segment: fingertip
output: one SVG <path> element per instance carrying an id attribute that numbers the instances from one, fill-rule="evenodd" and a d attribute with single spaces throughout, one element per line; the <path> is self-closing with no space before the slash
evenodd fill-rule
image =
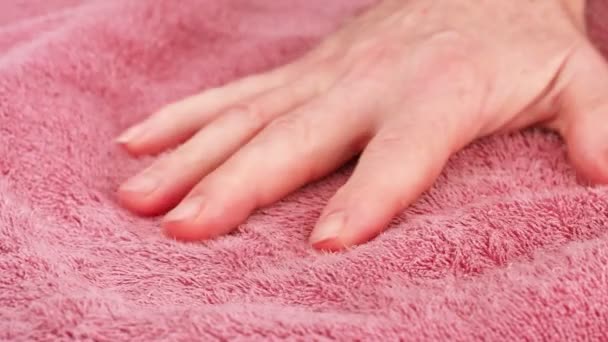
<path id="1" fill-rule="evenodd" d="M 566 140 L 569 158 L 576 170 L 577 174 L 581 176 L 584 180 L 592 184 L 608 184 L 608 128 L 603 122 L 597 122 L 596 124 L 579 121 L 566 134 Z"/>
<path id="2" fill-rule="evenodd" d="M 143 155 L 146 153 L 142 153 L 138 147 L 130 142 L 126 142 L 120 141 L 115 140 L 115 144 L 129 155 L 133 157 L 138 157 Z"/>
<path id="3" fill-rule="evenodd" d="M 162 219 L 161 226 L 165 235 L 179 241 L 192 242 L 208 240 L 227 234 L 234 230 L 239 224 L 231 221 L 229 217 L 225 216 L 215 217 L 211 217 L 202 212 L 197 217 L 184 219 L 174 219 L 168 216 Z"/>
<path id="4" fill-rule="evenodd" d="M 594 148 L 574 146 L 569 146 L 569 157 L 578 175 L 586 181 L 593 185 L 608 184 L 608 149 L 596 147 Z"/>
<path id="5" fill-rule="evenodd" d="M 194 225 L 190 222 L 170 221 L 163 220 L 161 225 L 164 235 L 168 237 L 179 241 L 188 242 L 193 242 L 207 240 L 212 237 L 204 227 Z"/>
<path id="6" fill-rule="evenodd" d="M 608 91 L 608 65 L 603 57 L 592 45 L 588 44 L 572 55 L 566 68 L 571 69 L 570 73 L 575 76 L 570 79 L 566 88 L 562 90 L 560 99 L 561 105 L 560 119 L 562 123 L 558 130 L 567 142 L 569 160 L 575 168 L 578 175 L 591 184 L 608 184 L 608 102 L 605 95 Z"/>
<path id="7" fill-rule="evenodd" d="M 375 225 L 379 228 L 371 229 L 361 229 L 361 227 L 350 226 L 345 229 L 345 231 L 338 236 L 321 240 L 308 239 L 310 244 L 316 250 L 328 252 L 342 252 L 372 241 L 377 236 L 383 231 L 382 226 Z"/>
<path id="8" fill-rule="evenodd" d="M 208 226 L 211 221 L 208 216 L 208 206 L 204 197 L 199 195 L 186 198 L 163 218 L 161 223 L 165 235 L 180 241 L 195 241 L 208 239 L 210 230 Z"/>
<path id="9" fill-rule="evenodd" d="M 153 116 L 145 121 L 126 130 L 125 132 L 114 139 L 114 143 L 131 155 L 135 156 L 154 155 L 176 146 L 186 141 L 196 133 L 199 127 L 191 124 L 186 126 L 181 122 L 182 128 L 178 122 L 175 126 L 161 122 Z"/>
<path id="10" fill-rule="evenodd" d="M 127 129 L 117 137 L 116 136 L 115 142 L 119 143 L 120 144 L 127 144 L 136 138 L 142 133 L 143 129 L 140 125 L 136 125 Z"/>
<path id="11" fill-rule="evenodd" d="M 173 146 L 177 145 L 183 141 L 178 139 L 170 140 L 160 136 L 148 138 L 142 137 L 127 141 L 115 139 L 115 144 L 125 151 L 125 152 L 134 157 L 149 156 L 156 155 Z"/>
<path id="12" fill-rule="evenodd" d="M 178 194 L 169 193 L 165 194 L 158 191 L 150 193 L 143 193 L 127 189 L 124 184 L 116 192 L 117 201 L 121 206 L 137 215 L 144 216 L 155 216 L 163 214 L 179 201 L 180 198 Z"/>
<path id="13" fill-rule="evenodd" d="M 151 216 L 156 216 L 164 214 L 176 201 L 174 198 L 165 198 L 158 196 L 148 196 L 133 192 L 123 190 L 119 190 L 117 193 L 118 200 L 121 206 L 137 215 L 150 217 Z"/>
<path id="14" fill-rule="evenodd" d="M 246 203 L 240 203 L 235 198 L 227 199 L 207 194 L 206 196 L 198 195 L 193 197 L 187 198 L 163 218 L 161 225 L 166 235 L 172 238 L 182 241 L 198 241 L 212 239 L 229 233 L 237 229 L 240 224 L 247 220 L 253 209 Z"/>
<path id="15" fill-rule="evenodd" d="M 117 198 L 120 205 L 121 206 L 137 215 L 144 216 L 154 216 L 158 214 L 160 210 L 146 200 L 145 197 L 138 193 L 131 192 L 126 190 L 119 189 L 116 193 Z"/>
<path id="16" fill-rule="evenodd" d="M 141 140 L 139 136 L 134 135 L 127 130 L 126 133 L 124 133 L 115 138 L 113 142 L 120 148 L 126 152 L 130 155 L 135 157 L 144 155 L 149 153 L 151 151 L 146 151 L 145 145 L 141 143 Z"/>
<path id="17" fill-rule="evenodd" d="M 114 141 L 117 145 L 121 147 L 129 153 L 134 155 L 138 155 L 142 154 L 146 152 L 146 145 L 148 145 L 146 136 L 150 135 L 148 133 L 149 129 L 147 126 L 146 122 L 142 122 L 127 129 L 121 134 L 116 137 Z"/>
<path id="18" fill-rule="evenodd" d="M 337 238 L 332 238 L 334 239 L 329 239 L 318 241 L 310 241 L 311 246 L 315 249 L 319 251 L 330 252 L 338 252 L 346 250 L 348 247 Z"/>
<path id="19" fill-rule="evenodd" d="M 336 252 L 343 251 L 365 243 L 369 242 L 384 230 L 386 221 L 385 216 L 382 210 L 375 210 L 373 207 L 368 210 L 360 210 L 358 209 L 335 213 L 327 215 L 320 219 L 310 236 L 309 241 L 313 248 L 318 250 Z"/>

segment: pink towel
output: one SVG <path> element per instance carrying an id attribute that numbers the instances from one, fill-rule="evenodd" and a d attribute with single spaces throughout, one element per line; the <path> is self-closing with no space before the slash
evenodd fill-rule
<path id="1" fill-rule="evenodd" d="M 4 0 L 0 6 L 0 340 L 95 340 L 99 341 L 336 339 L 343 340 L 603 340 L 608 340 L 608 188 L 581 185 L 567 161 L 563 144 L 555 135 L 534 131 L 484 139 L 453 157 L 435 187 L 393 222 L 391 228 L 373 241 L 345 253 L 327 254 L 312 251 L 306 240 L 323 205 L 351 171 L 351 166 L 255 214 L 232 235 L 204 243 L 182 244 L 163 237 L 157 220 L 135 217 L 118 206 L 113 193 L 120 183 L 153 159 L 133 160 L 111 142 L 118 133 L 168 102 L 251 73 L 266 70 L 297 57 L 345 19 L 373 2 L 368 0 L 98 0 Z M 605 0 L 597 0 L 591 13 L 598 19 L 608 13 Z M 604 31 L 597 25 L 592 31 L 600 43 Z"/>

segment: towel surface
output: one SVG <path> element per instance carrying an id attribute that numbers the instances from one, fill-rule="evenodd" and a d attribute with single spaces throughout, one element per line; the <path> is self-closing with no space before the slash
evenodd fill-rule
<path id="1" fill-rule="evenodd" d="M 119 0 L 107 1 L 63 0 L 13 0 L 0 3 L 0 340 L 94 340 L 98 341 L 339 339 L 390 340 L 600 340 L 608 338 L 608 187 L 584 187 L 568 164 L 562 142 L 555 135 L 532 131 L 482 140 L 453 157 L 436 185 L 398 218 L 387 231 L 373 241 L 345 253 L 325 254 L 312 251 L 306 240 L 324 204 L 352 171 L 351 165 L 255 214 L 232 235 L 205 243 L 182 244 L 163 237 L 157 220 L 133 216 L 116 204 L 114 190 L 126 178 L 150 163 L 152 159 L 133 160 L 111 142 L 120 131 L 167 103 L 245 75 L 269 69 L 296 58 L 343 21 L 374 2 L 370 0 Z M 589 14 L 597 19 L 608 14 L 607 0 L 591 2 Z M 590 29 L 599 44 L 607 40 L 600 24 Z"/>

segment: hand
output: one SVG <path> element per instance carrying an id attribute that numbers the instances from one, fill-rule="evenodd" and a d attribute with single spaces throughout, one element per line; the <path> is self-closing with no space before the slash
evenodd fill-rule
<path id="1" fill-rule="evenodd" d="M 310 238 L 316 248 L 336 250 L 362 243 L 382 232 L 395 215 L 408 206 L 433 184 L 450 156 L 474 140 L 493 133 L 540 125 L 556 130 L 567 142 L 571 160 L 583 176 L 594 182 L 608 181 L 608 66 L 588 40 L 583 25 L 582 0 L 508 1 L 395 0 L 382 2 L 348 24 L 301 59 L 273 71 L 249 77 L 169 105 L 130 130 L 118 140 L 134 155 L 153 154 L 180 144 L 178 148 L 123 185 L 118 192 L 123 205 L 140 214 L 157 214 L 179 205 L 165 217 L 163 225 L 170 236 L 187 240 L 206 239 L 228 233 L 258 208 L 273 203 L 307 183 L 324 176 L 361 152 L 354 174 L 329 202 Z"/>

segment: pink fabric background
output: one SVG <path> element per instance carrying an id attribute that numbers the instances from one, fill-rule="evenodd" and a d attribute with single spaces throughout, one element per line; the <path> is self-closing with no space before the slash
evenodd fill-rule
<path id="1" fill-rule="evenodd" d="M 114 192 L 119 183 L 151 160 L 133 160 L 111 143 L 117 133 L 167 102 L 253 72 L 265 70 L 296 57 L 345 18 L 372 1 L 332 0 L 124 0 L 104 1 L 52 0 L 5 0 L 0 6 L 0 340 L 96 340 L 100 341 L 304 339 L 431 340 L 599 340 L 608 338 L 608 187 L 588 188 L 578 183 L 565 157 L 564 147 L 557 137 L 535 131 L 483 140 L 454 157 L 435 187 L 399 218 L 388 231 L 370 243 L 343 254 L 321 254 L 309 249 L 306 239 L 325 201 L 348 176 L 350 167 L 256 214 L 234 234 L 205 244 L 179 244 L 161 236 L 157 221 L 135 217 L 116 206 Z M 605 0 L 596 0 L 591 12 L 598 23 L 608 11 Z M 598 42 L 603 41 L 599 25 L 592 31 Z"/>

